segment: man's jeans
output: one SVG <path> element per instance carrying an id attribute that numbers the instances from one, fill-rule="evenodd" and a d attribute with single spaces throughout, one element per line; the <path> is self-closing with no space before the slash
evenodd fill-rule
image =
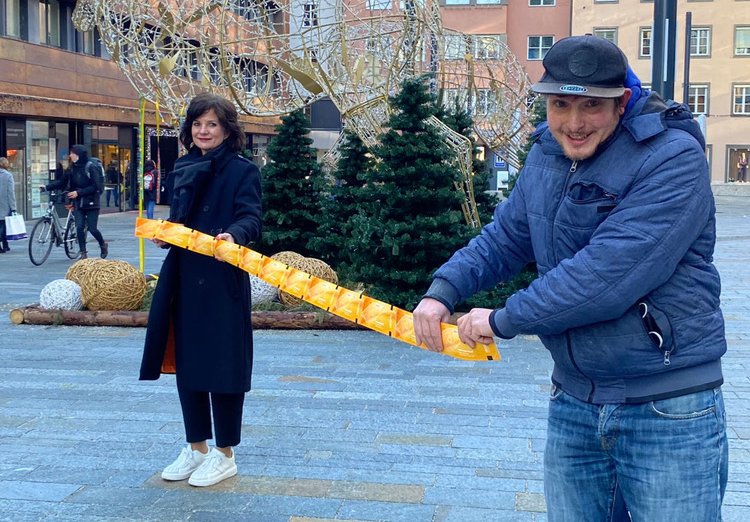
<path id="1" fill-rule="evenodd" d="M 621 495 L 634 522 L 674 521 L 679 522 L 712 522 L 721 520 L 721 505 L 727 482 L 728 466 L 728 450 L 723 399 L 719 388 L 668 399 L 639 404 L 594 405 L 577 400 L 553 386 L 549 404 L 548 432 L 545 454 L 545 494 L 549 522 L 601 522 L 628 519 L 613 514 L 615 499 Z"/>

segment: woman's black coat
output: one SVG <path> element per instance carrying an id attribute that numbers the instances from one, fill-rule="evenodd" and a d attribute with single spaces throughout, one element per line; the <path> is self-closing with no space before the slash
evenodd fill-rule
<path id="1" fill-rule="evenodd" d="M 160 377 L 171 322 L 174 326 L 176 375 L 179 386 L 190 390 L 226 393 L 240 393 L 250 390 L 253 357 L 249 276 L 240 269 L 207 256 L 172 246 L 163 264 L 150 310 L 140 375 L 140 380 L 154 380 Z M 259 170 L 253 163 L 235 153 L 229 153 L 223 146 L 202 157 L 196 148 L 176 162 L 174 171 L 175 187 L 169 220 L 182 222 L 187 226 L 213 236 L 223 232 L 230 233 L 238 244 L 247 246 L 261 236 L 261 195 Z"/>

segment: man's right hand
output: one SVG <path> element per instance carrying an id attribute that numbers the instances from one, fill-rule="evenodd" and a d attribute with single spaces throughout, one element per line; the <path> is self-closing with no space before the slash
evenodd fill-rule
<path id="1" fill-rule="evenodd" d="M 450 316 L 450 311 L 444 304 L 437 300 L 427 297 L 422 299 L 413 312 L 415 334 L 417 343 L 426 345 L 431 351 L 441 352 L 443 349 L 441 323 L 447 322 Z"/>

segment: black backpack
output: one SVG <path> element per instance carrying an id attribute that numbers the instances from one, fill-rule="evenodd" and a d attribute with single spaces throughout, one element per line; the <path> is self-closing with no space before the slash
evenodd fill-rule
<path id="1" fill-rule="evenodd" d="M 95 184 L 97 188 L 97 193 L 101 194 L 104 190 L 104 171 L 103 166 L 101 162 L 98 158 L 90 158 L 86 165 L 86 172 L 89 177 Z"/>

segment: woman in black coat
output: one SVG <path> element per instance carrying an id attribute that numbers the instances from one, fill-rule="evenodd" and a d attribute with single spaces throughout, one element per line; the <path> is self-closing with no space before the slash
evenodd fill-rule
<path id="1" fill-rule="evenodd" d="M 238 473 L 232 447 L 239 444 L 245 393 L 250 390 L 253 357 L 249 279 L 245 272 L 219 260 L 180 248 L 172 248 L 164 261 L 151 306 L 140 375 L 140 380 L 154 380 L 173 363 L 188 444 L 173 463 L 163 470 L 162 479 L 181 480 L 188 478 L 191 486 L 213 485 Z M 173 194 L 169 219 L 224 240 L 247 246 L 261 236 L 261 194 L 259 169 L 237 153 L 244 146 L 244 135 L 239 125 L 237 111 L 229 101 L 215 95 L 205 93 L 197 96 L 190 103 L 179 138 L 189 152 L 175 162 Z M 209 452 L 207 441 L 212 438 L 212 414 L 216 447 Z M 155 240 L 162 248 L 169 245 Z"/>

